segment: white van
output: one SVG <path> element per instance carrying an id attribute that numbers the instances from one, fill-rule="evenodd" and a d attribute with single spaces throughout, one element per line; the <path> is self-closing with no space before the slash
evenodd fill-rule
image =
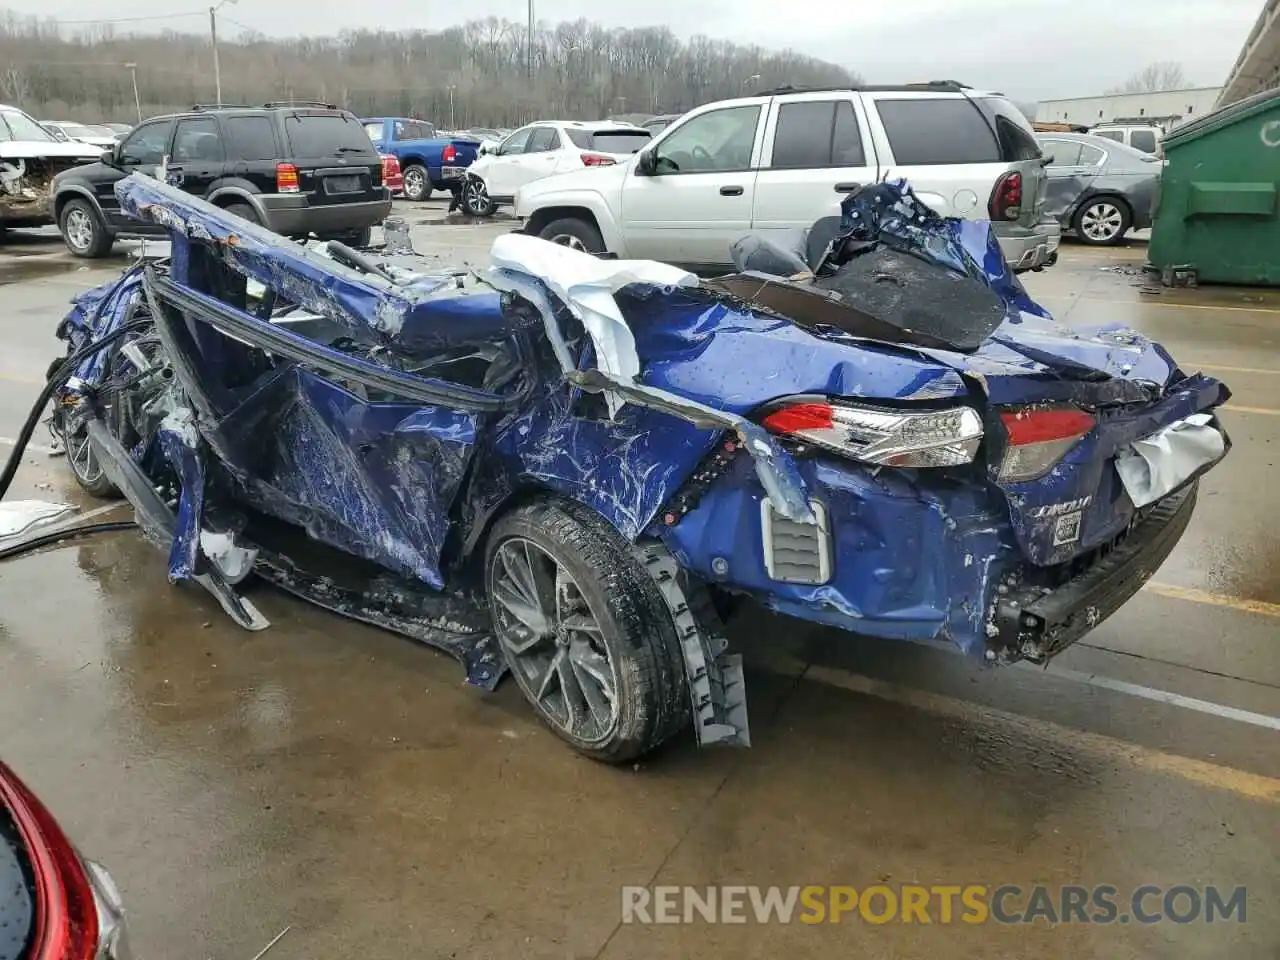
<path id="1" fill-rule="evenodd" d="M 1148 124 L 1108 124 L 1099 125 L 1089 130 L 1090 134 L 1124 144 L 1147 154 L 1155 155 L 1159 153 L 1163 132 L 1160 127 Z"/>

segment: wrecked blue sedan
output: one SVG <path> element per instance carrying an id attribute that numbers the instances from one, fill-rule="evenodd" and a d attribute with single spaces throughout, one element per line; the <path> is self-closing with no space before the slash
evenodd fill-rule
<path id="1" fill-rule="evenodd" d="M 1118 609 L 1178 543 L 1194 508 L 1197 480 L 1230 446 L 1213 412 L 1229 395 L 1221 382 L 1181 370 L 1161 347 L 1128 328 L 1069 330 L 1054 322 L 1009 272 L 986 224 L 938 218 L 900 182 L 869 185 L 795 243 L 755 237 L 739 245 L 739 273 L 706 281 L 661 263 L 600 260 L 517 233 L 497 239 L 487 273 L 432 274 L 398 240 L 373 250 L 298 245 L 154 180 L 134 175 L 115 188 L 126 212 L 170 228 L 173 252 L 79 298 L 59 329 L 71 352 L 53 422 L 78 481 L 95 494 L 127 496 L 145 535 L 168 553 L 169 579 L 200 584 L 246 629 L 266 627 L 250 587 L 262 579 L 336 612 L 425 641 L 461 659 L 469 682 L 491 689 L 509 669 L 547 726 L 587 756 L 621 762 L 652 749 L 692 722 L 700 743 L 749 743 L 741 659 L 729 652 L 716 617 L 725 597 L 748 596 L 781 613 L 887 639 L 946 639 L 982 662 L 1046 661 Z"/>

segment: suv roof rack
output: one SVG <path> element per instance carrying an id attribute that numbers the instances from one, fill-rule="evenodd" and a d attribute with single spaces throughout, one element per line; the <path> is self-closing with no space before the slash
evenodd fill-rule
<path id="1" fill-rule="evenodd" d="M 291 100 L 275 101 L 268 102 L 263 105 L 266 108 L 275 108 L 295 106 L 311 106 L 335 110 L 339 109 L 337 105 L 323 101 L 310 99 L 289 99 Z"/>
<path id="2" fill-rule="evenodd" d="M 219 104 L 198 104 L 191 105 L 191 111 L 201 111 L 221 109 L 253 109 L 254 107 L 248 104 L 223 103 Z"/>
<path id="3" fill-rule="evenodd" d="M 767 90 L 760 91 L 754 96 L 776 96 L 797 93 L 813 93 L 854 91 L 883 92 L 910 91 L 926 89 L 948 92 L 958 92 L 974 88 L 957 81 L 945 80 L 928 81 L 900 84 L 872 84 L 837 86 L 800 87 L 789 85 Z"/>

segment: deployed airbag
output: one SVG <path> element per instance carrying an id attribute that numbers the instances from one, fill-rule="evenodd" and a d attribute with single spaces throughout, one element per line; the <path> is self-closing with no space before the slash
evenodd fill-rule
<path id="1" fill-rule="evenodd" d="M 1196 414 L 1172 424 L 1152 435 L 1133 442 L 1117 454 L 1116 467 L 1126 491 L 1135 506 L 1140 507 L 1153 502 L 1171 493 L 1207 466 L 1222 458 L 1226 451 L 1225 439 L 1221 431 L 1211 425 L 1212 415 Z"/>

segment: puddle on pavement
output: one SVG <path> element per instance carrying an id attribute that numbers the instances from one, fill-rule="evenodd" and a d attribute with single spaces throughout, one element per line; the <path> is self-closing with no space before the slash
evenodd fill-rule
<path id="1" fill-rule="evenodd" d="M 0 286 L 38 279 L 48 276 L 79 272 L 88 272 L 90 268 L 81 262 L 57 257 L 37 258 L 32 254 L 12 260 L 0 260 Z"/>
<path id="2" fill-rule="evenodd" d="M 514 217 L 509 215 L 498 215 L 487 217 L 479 217 L 462 214 L 453 214 L 451 215 L 441 215 L 436 217 L 416 218 L 411 222 L 415 225 L 476 225 L 517 224 L 518 220 Z"/>

